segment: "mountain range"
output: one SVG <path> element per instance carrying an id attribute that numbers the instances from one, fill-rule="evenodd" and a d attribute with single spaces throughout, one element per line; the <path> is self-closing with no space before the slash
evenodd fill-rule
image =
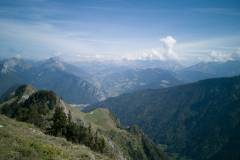
<path id="1" fill-rule="evenodd" d="M 129 125 L 136 124 L 140 126 L 140 128 L 158 144 L 166 145 L 166 151 L 170 153 L 175 153 L 176 157 L 183 157 L 187 159 L 202 160 L 219 160 L 224 159 L 235 160 L 240 158 L 239 149 L 240 139 L 239 135 L 240 125 L 240 76 L 235 76 L 237 77 L 209 79 L 189 84 L 161 89 L 152 89 L 121 95 L 117 97 L 110 98 L 92 107 L 105 107 L 112 111 L 115 116 L 119 118 L 122 123 L 127 126 Z"/>
<path id="2" fill-rule="evenodd" d="M 210 78 L 234 76 L 240 74 L 240 63 L 238 60 L 222 62 L 203 62 L 188 67 L 184 67 L 176 63 L 172 63 L 173 66 L 166 62 L 154 60 L 137 60 L 133 61 L 127 60 L 118 62 L 98 61 L 72 63 L 74 62 L 66 62 L 56 56 L 48 59 L 39 61 L 28 60 L 19 58 L 13 58 L 2 60 L 0 62 L 0 95 L 4 93 L 8 88 L 24 84 L 31 84 L 40 89 L 46 89 L 55 91 L 59 95 L 66 101 L 73 104 L 93 104 L 110 97 L 114 97 L 125 93 L 129 93 L 146 89 L 157 89 L 169 87 Z"/>
<path id="3" fill-rule="evenodd" d="M 177 72 L 178 79 L 179 79 L 186 82 L 191 82 L 205 79 L 209 78 L 226 77 L 235 76 L 240 74 L 240 61 L 238 60 L 228 60 L 230 61 L 220 62 L 203 62 L 187 67 L 182 69 Z"/>
<path id="4" fill-rule="evenodd" d="M 104 96 L 98 88 L 83 78 L 88 75 L 83 71 L 76 67 L 69 64 L 64 63 L 57 59 L 53 58 L 44 61 L 36 62 L 29 61 L 22 59 L 16 58 L 12 58 L 1 61 L 0 70 L 1 70 L 0 75 L 0 82 L 1 80 L 0 89 L 0 95 L 4 93 L 9 88 L 17 85 L 26 84 L 31 84 L 41 89 L 47 89 L 52 90 L 64 98 L 67 102 L 76 103 L 91 103 L 96 102 L 104 98 Z M 83 77 L 78 76 L 74 74 L 76 72 Z"/>
<path id="5" fill-rule="evenodd" d="M 18 58 L 11 58 L 0 61 L 0 79 L 2 83 L 0 85 L 0 95 L 4 93 L 9 88 L 18 85 L 25 84 L 31 84 L 41 89 L 47 89 L 52 90 L 64 98 L 68 102 L 76 104 L 83 104 L 94 103 L 105 99 L 105 98 L 119 95 L 123 93 L 131 92 L 148 88 L 159 88 L 172 86 L 183 83 L 175 77 L 175 73 L 166 69 L 171 67 L 166 67 L 166 64 L 158 63 L 158 61 L 149 62 L 147 61 L 127 61 L 130 65 L 110 63 L 103 64 L 99 62 L 83 62 L 80 64 L 69 64 L 57 57 L 54 57 L 49 59 L 41 61 L 34 61 Z M 158 67 L 161 66 L 165 69 L 151 67 Z"/>

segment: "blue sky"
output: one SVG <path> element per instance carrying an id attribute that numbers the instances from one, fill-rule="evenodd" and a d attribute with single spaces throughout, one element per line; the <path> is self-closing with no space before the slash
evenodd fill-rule
<path id="1" fill-rule="evenodd" d="M 170 0 L 166 1 L 160 0 L 14 0 L 8 1 L 0 0 L 0 52 L 2 57 L 19 56 L 29 58 L 45 58 L 59 55 L 65 58 L 74 59 L 102 58 L 109 59 L 130 58 L 128 59 L 143 58 L 159 58 L 164 60 L 175 59 L 183 62 L 209 59 L 216 60 L 230 59 L 240 52 L 240 2 L 236 0 Z"/>

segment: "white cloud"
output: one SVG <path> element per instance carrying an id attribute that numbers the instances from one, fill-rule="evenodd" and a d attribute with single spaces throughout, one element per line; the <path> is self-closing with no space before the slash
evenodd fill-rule
<path id="1" fill-rule="evenodd" d="M 118 43 L 117 41 L 96 39 L 93 34 L 89 33 L 85 33 L 79 32 L 75 30 L 63 30 L 57 26 L 46 23 L 22 23 L 17 21 L 3 20 L 0 19 L 0 41 L 4 41 L 4 44 L 0 44 L 0 50 L 2 53 L 14 56 L 15 52 L 13 54 L 12 50 L 20 50 L 19 54 L 24 57 L 39 58 L 44 58 L 59 55 L 65 58 L 71 58 L 73 59 L 77 57 L 80 59 L 77 55 L 82 55 L 83 57 L 86 55 L 93 57 L 101 51 L 104 55 L 108 50 L 109 46 L 117 45 Z M 10 52 L 9 48 L 13 48 Z"/>
<path id="2" fill-rule="evenodd" d="M 227 52 L 212 50 L 214 51 L 211 51 L 208 55 L 208 57 L 204 60 L 207 61 L 222 62 L 228 61 L 231 60 L 235 60 L 240 58 L 240 53 L 237 49 L 236 51 L 231 53 Z"/>
<path id="3" fill-rule="evenodd" d="M 219 62 L 224 62 L 224 61 L 240 59 L 240 50 L 239 46 L 240 38 L 235 36 L 228 37 L 224 37 L 194 41 L 186 42 L 177 42 L 177 40 L 171 36 L 167 36 L 160 39 L 160 43 L 161 41 L 163 46 L 150 48 L 141 50 L 136 53 L 131 53 L 125 56 L 126 59 L 130 59 L 153 60 L 172 61 L 176 61 L 185 65 L 190 65 L 198 63 L 202 61 L 206 61 L 208 62 L 212 61 Z"/>
<path id="4" fill-rule="evenodd" d="M 177 41 L 171 36 L 166 36 L 168 37 L 161 38 L 160 41 L 165 45 L 167 49 L 172 50 Z"/>
<path id="5" fill-rule="evenodd" d="M 209 55 L 209 60 L 211 61 L 218 62 L 222 62 L 230 60 L 232 60 L 232 55 L 227 53 L 224 53 L 217 51 L 214 50 L 210 52 Z"/>
<path id="6" fill-rule="evenodd" d="M 161 44 L 162 42 L 162 47 L 147 49 L 143 51 L 138 54 L 138 59 L 158 60 L 166 61 L 169 60 L 179 60 L 180 58 L 175 51 L 174 48 L 177 42 L 176 39 L 171 36 L 167 36 L 165 37 L 160 39 Z"/>
<path id="7" fill-rule="evenodd" d="M 145 50 L 139 54 L 141 55 L 137 57 L 139 58 L 137 59 L 152 60 L 160 60 L 164 61 L 168 59 L 169 59 L 168 55 L 166 50 L 162 48 L 153 48 L 151 49 Z"/>
<path id="8" fill-rule="evenodd" d="M 175 46 L 177 42 L 176 39 L 171 36 L 167 36 L 167 37 L 160 39 L 160 40 L 164 45 L 167 51 L 167 57 L 170 59 L 175 59 L 175 60 L 179 59 L 179 58 L 175 51 L 174 50 L 174 46 Z"/>
<path id="9" fill-rule="evenodd" d="M 14 56 L 18 53 L 18 56 L 28 57 L 29 56 L 39 58 L 53 56 L 60 56 L 64 58 L 71 58 L 75 60 L 75 58 L 82 59 L 136 59 L 161 60 L 166 61 L 171 60 L 175 60 L 182 63 L 189 63 L 203 61 L 224 61 L 236 59 L 240 59 L 240 47 L 239 49 L 240 40 L 239 35 L 223 37 L 219 37 L 194 41 L 178 41 L 171 35 L 161 38 L 159 43 L 152 47 L 148 45 L 149 48 L 145 49 L 144 48 L 137 52 L 136 49 L 144 47 L 143 43 L 137 41 L 132 44 L 125 43 L 120 40 L 116 41 L 109 39 L 98 39 L 93 33 L 83 32 L 76 30 L 62 30 L 61 27 L 52 24 L 44 23 L 27 23 L 27 24 L 16 21 L 4 20 L 0 19 L 0 41 L 3 41 L 0 45 L 1 56 Z"/>

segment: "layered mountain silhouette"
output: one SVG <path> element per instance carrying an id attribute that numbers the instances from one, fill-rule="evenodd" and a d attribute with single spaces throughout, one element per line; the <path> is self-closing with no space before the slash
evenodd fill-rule
<path id="1" fill-rule="evenodd" d="M 19 85 L 24 84 L 31 84 L 41 89 L 48 89 L 54 91 L 62 97 L 68 102 L 73 103 L 93 103 L 98 101 L 104 98 L 104 96 L 98 88 L 83 78 L 88 75 L 76 67 L 66 63 L 62 62 L 58 59 L 54 58 L 51 58 L 45 61 L 35 62 L 25 60 L 16 58 L 13 58 L 2 61 L 0 67 L 1 72 L 0 73 L 0 82 L 1 80 L 0 89 L 0 95 L 4 93 L 8 88 Z M 73 73 L 78 72 L 78 75 L 82 73 L 82 77 L 78 76 Z"/>
<path id="2" fill-rule="evenodd" d="M 224 77 L 228 77 L 235 76 L 240 74 L 240 61 L 238 60 L 228 60 L 230 61 L 222 62 L 202 62 L 195 65 L 190 66 L 177 71 L 177 75 L 178 79 L 179 79 L 186 82 L 191 82 L 205 79 L 210 78 Z"/>
<path id="3" fill-rule="evenodd" d="M 209 78 L 232 76 L 240 74 L 239 67 L 239 61 L 237 60 L 233 61 L 201 63 L 185 68 L 178 66 L 180 65 L 169 66 L 165 63 L 161 61 L 144 60 L 140 61 L 123 61 L 122 63 L 106 62 L 84 62 L 72 64 L 67 63 L 57 57 L 53 57 L 42 61 L 36 61 L 17 58 L 13 58 L 2 60 L 0 62 L 0 95 L 2 94 L 11 87 L 18 86 L 22 84 L 31 84 L 40 89 L 47 89 L 55 91 L 59 95 L 67 102 L 77 104 L 92 104 L 110 97 L 112 97 L 127 93 L 133 92 L 145 89 L 156 89 L 169 87 L 177 85 Z"/>

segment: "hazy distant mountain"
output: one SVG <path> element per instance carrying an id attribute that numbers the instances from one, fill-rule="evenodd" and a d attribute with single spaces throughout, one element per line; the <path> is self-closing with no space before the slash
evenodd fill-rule
<path id="1" fill-rule="evenodd" d="M 200 63 L 196 65 L 190 67 L 185 70 L 191 70 L 200 71 L 200 72 L 212 74 L 218 76 L 233 76 L 239 74 L 240 74 L 240 61 L 238 60 L 228 60 L 230 61 L 222 62 L 216 62 Z"/>
<path id="2" fill-rule="evenodd" d="M 87 74 L 78 68 L 60 61 L 59 59 L 53 58 L 44 61 L 38 62 L 29 62 L 22 59 L 13 58 L 11 59 L 3 60 L 1 63 L 1 68 L 0 79 L 1 83 L 0 86 L 1 90 L 0 94 L 4 93 L 8 88 L 21 84 L 27 83 L 32 84 L 38 88 L 53 90 L 61 96 L 68 102 L 73 103 L 91 103 L 96 102 L 104 98 L 103 94 L 99 90 L 99 89 L 84 79 L 72 73 L 76 72 L 86 78 Z"/>
<path id="3" fill-rule="evenodd" d="M 184 81 L 189 82 L 206 79 L 208 78 L 225 77 L 233 76 L 238 75 L 240 74 L 240 61 L 238 60 L 230 60 L 232 61 L 220 62 L 205 62 L 199 63 L 195 65 L 185 68 L 177 72 L 178 78 Z"/>
<path id="4" fill-rule="evenodd" d="M 106 97 L 111 97 L 126 93 L 144 89 L 149 88 L 160 88 L 172 86 L 182 83 L 182 81 L 178 80 L 174 72 L 173 71 L 178 68 L 178 70 L 182 66 L 174 62 L 170 63 L 164 61 L 156 60 L 120 60 L 118 61 L 91 61 L 75 63 L 78 67 L 84 70 L 91 75 L 88 80 L 90 81 L 100 88 L 104 92 Z"/>
<path id="5" fill-rule="evenodd" d="M 149 60 L 145 59 L 147 60 L 128 60 L 124 61 L 124 63 L 135 68 L 147 69 L 148 68 L 160 68 L 166 70 L 170 70 L 172 71 L 181 69 L 183 66 L 179 63 L 177 61 L 171 60 L 165 60 L 167 61 L 161 60 Z"/>
<path id="6" fill-rule="evenodd" d="M 240 154 L 239 149 L 240 143 L 239 139 L 240 121 L 240 75 L 239 77 L 211 79 L 185 85 L 155 90 L 146 90 L 134 93 L 122 95 L 118 97 L 108 99 L 97 105 L 98 106 L 109 108 L 121 121 L 125 125 L 137 124 L 152 138 L 158 143 L 163 144 L 167 144 L 167 150 L 171 152 L 176 152 L 183 156 L 196 160 L 221 159 L 226 159 L 235 160 L 240 159 Z"/>
<path id="7" fill-rule="evenodd" d="M 236 75 L 240 75 L 240 61 L 236 60 L 235 61 L 217 62 L 204 62 L 184 68 L 179 64 L 175 61 L 146 60 L 121 60 L 117 61 L 92 61 L 77 63 L 76 65 L 90 75 L 87 79 L 92 83 L 99 88 L 104 92 L 106 97 L 111 97 L 126 93 L 143 89 L 156 89 L 164 87 L 174 86 L 179 84 L 193 82 L 200 80 L 219 77 L 227 77 Z"/>
<path id="8" fill-rule="evenodd" d="M 74 64 L 79 67 L 91 74 L 111 72 L 117 72 L 130 69 L 140 69 L 159 68 L 165 70 L 170 70 L 172 71 L 181 69 L 183 66 L 177 62 L 176 61 L 172 61 L 152 60 L 130 60 L 124 59 L 122 60 L 113 60 L 91 61 L 87 61 L 75 62 Z"/>
<path id="9" fill-rule="evenodd" d="M 11 58 L 9 59 L 1 60 L 0 63 L 0 95 L 4 93 L 7 89 L 15 85 L 21 84 L 25 82 L 28 76 L 29 75 L 24 72 L 33 66 L 32 65 L 31 62 L 23 60 L 24 59 L 15 58 Z"/>
<path id="10" fill-rule="evenodd" d="M 32 62 L 27 60 L 25 60 L 18 58 L 13 57 L 13 58 L 2 60 L 0 62 L 0 70 L 1 74 L 6 74 L 10 72 L 23 72 L 23 71 L 28 69 L 32 67 Z"/>
<path id="11" fill-rule="evenodd" d="M 86 61 L 74 62 L 73 64 L 78 67 L 82 69 L 88 73 L 93 76 L 95 75 L 97 76 L 103 74 L 107 74 L 115 72 L 122 71 L 128 69 L 129 69 L 130 66 L 126 65 L 121 62 L 111 61 L 109 61 L 105 60 L 107 61 Z"/>
<path id="12" fill-rule="evenodd" d="M 236 61 L 200 63 L 183 69 L 177 62 L 169 63 L 157 60 L 133 60 L 111 61 L 87 61 L 79 63 L 70 64 L 56 57 L 41 61 L 34 61 L 17 58 L 12 58 L 0 61 L 0 78 L 1 82 L 0 87 L 0 95 L 9 88 L 20 84 L 29 83 L 39 88 L 49 89 L 55 91 L 67 101 L 71 103 L 94 103 L 107 97 L 113 97 L 125 93 L 127 93 L 144 89 L 158 89 L 178 85 L 184 83 L 191 82 L 214 77 L 219 77 L 236 75 L 240 74 L 240 65 L 239 61 Z"/>
<path id="13" fill-rule="evenodd" d="M 175 78 L 175 74 L 172 72 L 165 70 L 157 68 L 150 68 L 148 69 L 132 69 L 124 70 L 120 72 L 115 72 L 99 78 L 102 86 L 102 88 L 106 93 L 107 97 L 109 97 L 116 96 L 121 94 L 140 90 L 145 89 L 155 89 L 164 88 L 176 85 L 183 83 L 182 82 Z"/>
<path id="14" fill-rule="evenodd" d="M 89 74 L 84 70 L 79 67 L 76 66 L 66 62 L 60 58 L 58 57 L 52 57 L 48 59 L 40 62 L 39 63 L 40 66 L 39 66 L 42 70 L 46 70 L 50 71 L 48 70 L 54 71 L 52 70 L 64 71 L 75 75 L 84 79 L 85 79 L 89 78 Z"/>

